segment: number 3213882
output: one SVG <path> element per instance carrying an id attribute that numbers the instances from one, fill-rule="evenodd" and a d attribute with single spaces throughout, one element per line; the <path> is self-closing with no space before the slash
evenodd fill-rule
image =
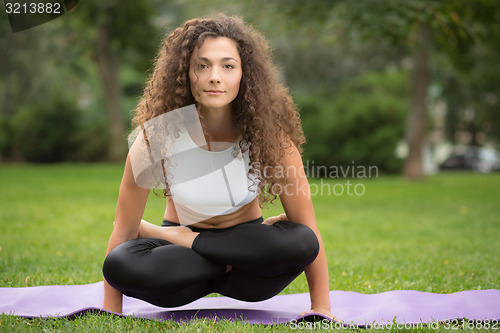
<path id="1" fill-rule="evenodd" d="M 445 329 L 474 329 L 499 330 L 500 327 L 499 320 L 486 320 L 476 321 L 470 320 L 452 319 L 454 320 L 447 321 L 443 323 Z"/>
<path id="2" fill-rule="evenodd" d="M 61 4 L 58 2 L 53 3 L 49 2 L 31 3 L 6 2 L 5 5 L 7 14 L 61 14 Z"/>

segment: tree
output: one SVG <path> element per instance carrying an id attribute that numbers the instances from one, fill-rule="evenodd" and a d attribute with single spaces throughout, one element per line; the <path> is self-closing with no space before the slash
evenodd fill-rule
<path id="1" fill-rule="evenodd" d="M 17 33 L 11 33 L 7 20 L 0 22 L 0 48 L 2 52 L 2 61 L 0 65 L 0 137 L 0 159 L 20 161 L 51 162 L 60 161 L 66 158 L 74 148 L 74 131 L 80 115 L 76 106 L 76 99 L 75 86 L 67 72 L 61 69 L 66 60 L 63 50 L 60 46 L 63 38 L 54 35 L 54 25 L 45 25 Z M 60 90 L 66 90 L 63 95 Z"/>
<path id="2" fill-rule="evenodd" d="M 435 70 L 437 78 L 437 83 L 441 88 L 440 98 L 446 100 L 447 108 L 445 127 L 447 136 L 450 141 L 455 142 L 458 130 L 468 132 L 471 145 L 481 145 L 487 143 L 500 143 L 500 114 L 498 110 L 500 103 L 500 71 L 497 58 L 500 51 L 500 26 L 491 22 L 500 22 L 500 2 L 473 2 L 469 5 L 471 10 L 475 13 L 475 24 L 473 28 L 479 36 L 477 43 L 461 52 L 459 56 L 449 59 L 439 58 Z"/>
<path id="3" fill-rule="evenodd" d="M 109 154 L 109 159 L 113 161 L 123 161 L 127 150 L 126 127 L 124 113 L 121 105 L 123 92 L 119 75 L 121 62 L 126 62 L 130 65 L 138 67 L 145 71 L 149 66 L 150 62 L 143 60 L 148 58 L 152 60 L 157 41 L 160 33 L 152 24 L 153 11 L 149 1 L 145 0 L 127 2 L 121 1 L 103 1 L 94 0 L 81 3 L 75 10 L 74 27 L 85 29 L 83 44 L 92 45 L 94 59 L 99 72 L 105 93 L 106 107 L 109 120 L 110 143 Z"/>
<path id="4" fill-rule="evenodd" d="M 421 151 L 425 142 L 427 93 L 430 82 L 430 63 L 432 50 L 436 50 L 452 59 L 456 59 L 478 39 L 480 29 L 487 29 L 496 22 L 490 19 L 478 19 L 478 13 L 498 10 L 498 2 L 490 0 L 479 0 L 471 1 L 474 6 L 459 0 L 438 1 L 428 0 L 394 0 L 374 1 L 370 0 L 350 1 L 346 0 L 305 2 L 298 0 L 283 1 L 278 5 L 285 14 L 296 18 L 291 22 L 299 22 L 306 28 L 298 28 L 299 30 L 309 29 L 320 35 L 325 33 L 325 26 L 333 28 L 328 32 L 332 35 L 351 33 L 359 34 L 369 40 L 378 40 L 398 48 L 404 47 L 408 49 L 413 65 L 413 73 L 411 77 L 411 105 L 409 109 L 406 133 L 409 149 L 409 153 L 405 162 L 404 173 L 408 179 L 420 179 L 424 177 Z M 290 25 L 296 28 L 299 24 Z"/>
<path id="5" fill-rule="evenodd" d="M 366 167 L 375 166 L 380 172 L 392 173 L 401 171 L 401 161 L 393 154 L 403 134 L 404 119 L 409 103 L 407 81 L 409 76 L 407 71 L 394 70 L 369 71 L 350 80 L 346 80 L 336 89 L 332 96 L 330 89 L 314 93 L 308 92 L 296 96 L 296 100 L 302 112 L 309 117 L 303 117 L 304 131 L 309 135 L 304 152 L 304 159 L 313 162 L 317 166 L 340 166 L 351 169 L 353 165 Z M 313 176 L 326 176 L 316 174 Z"/>
<path id="6" fill-rule="evenodd" d="M 430 63 L 431 33 L 428 25 L 421 21 L 416 22 L 416 33 L 415 31 L 416 42 L 412 50 L 412 54 L 413 64 L 411 82 L 411 100 L 409 114 L 408 114 L 405 134 L 408 147 L 408 155 L 404 164 L 404 173 L 407 178 L 412 179 L 419 179 L 424 177 L 423 164 L 422 149 L 424 145 L 426 130 L 427 106 L 427 93 L 430 82 Z"/>

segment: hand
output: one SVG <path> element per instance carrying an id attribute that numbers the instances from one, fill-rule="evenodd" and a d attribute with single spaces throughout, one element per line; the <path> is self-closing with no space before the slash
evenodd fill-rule
<path id="1" fill-rule="evenodd" d="M 287 220 L 287 217 L 285 213 L 283 213 L 277 216 L 270 217 L 266 219 L 262 222 L 262 224 L 271 225 L 275 223 L 276 222 L 280 221 Z"/>
<path id="2" fill-rule="evenodd" d="M 341 322 L 341 320 L 337 318 L 332 314 L 330 309 L 314 308 L 310 309 L 312 310 L 302 312 L 299 316 L 302 316 L 311 313 L 317 313 L 323 315 L 327 317 L 331 320 L 338 321 L 336 322 Z"/>

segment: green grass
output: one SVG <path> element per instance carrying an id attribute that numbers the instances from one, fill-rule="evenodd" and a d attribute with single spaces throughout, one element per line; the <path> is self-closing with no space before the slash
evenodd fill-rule
<path id="1" fill-rule="evenodd" d="M 498 243 L 500 232 L 500 174 L 449 173 L 432 176 L 421 182 L 409 182 L 399 177 L 385 177 L 353 180 L 337 179 L 311 181 L 314 191 L 322 189 L 323 194 L 313 196 L 318 224 L 322 234 L 328 258 L 331 290 L 346 290 L 367 293 L 376 293 L 390 290 L 405 289 L 446 293 L 464 290 L 500 288 L 500 247 Z M 21 287 L 54 284 L 81 284 L 102 281 L 101 267 L 111 229 L 122 169 L 122 165 L 0 165 L 0 287 Z M 247 332 L 286 332 L 291 329 L 285 325 L 268 327 L 232 322 L 213 323 L 209 320 L 197 320 L 181 325 L 174 323 L 132 319 L 124 319 L 102 315 L 90 315 L 74 320 L 59 319 L 27 320 L 0 315 L 0 331 L 91 331 L 95 332 L 150 331 L 204 332 L 208 331 Z M 165 201 L 152 195 L 146 208 L 145 219 L 160 224 Z M 309 291 L 303 274 L 282 293 L 296 293 Z M 264 212 L 265 217 L 280 213 L 280 207 L 272 207 Z M 360 197 L 354 194 L 354 184 L 359 184 L 357 188 Z"/>

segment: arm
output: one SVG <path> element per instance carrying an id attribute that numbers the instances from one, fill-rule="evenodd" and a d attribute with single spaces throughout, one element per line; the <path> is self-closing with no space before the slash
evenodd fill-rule
<path id="1" fill-rule="evenodd" d="M 107 250 L 106 255 L 117 246 L 131 239 L 137 238 L 138 236 L 140 222 L 143 215 L 149 191 L 138 186 L 135 182 L 129 157 L 127 157 L 123 176 L 120 187 L 116 211 L 114 228 L 110 237 Z M 122 294 L 104 281 L 104 299 L 103 308 L 110 311 L 122 313 Z"/>
<path id="2" fill-rule="evenodd" d="M 309 185 L 304 170 L 301 156 L 296 147 L 294 145 L 286 150 L 283 165 L 289 169 L 287 185 L 280 195 L 280 199 L 284 209 L 287 218 L 291 221 L 306 225 L 314 231 L 317 237 L 320 246 L 318 255 L 314 262 L 306 268 L 305 272 L 310 291 L 311 305 L 311 312 L 316 312 L 321 313 L 331 318 L 331 306 L 329 296 L 329 280 L 326 256 L 321 236 L 316 224 L 316 220 L 312 203 Z"/>

